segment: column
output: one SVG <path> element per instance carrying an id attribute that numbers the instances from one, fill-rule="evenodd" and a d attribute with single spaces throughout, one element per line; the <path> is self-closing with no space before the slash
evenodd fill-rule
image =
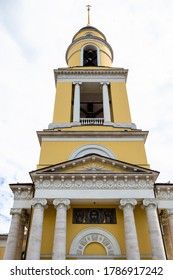
<path id="1" fill-rule="evenodd" d="M 55 228 L 54 237 L 53 252 L 52 259 L 55 260 L 64 260 L 66 257 L 66 225 L 67 209 L 69 209 L 70 200 L 66 199 L 55 199 L 53 202 L 54 205 L 56 209 L 56 217 Z"/>
<path id="2" fill-rule="evenodd" d="M 126 254 L 127 260 L 138 260 L 140 259 L 140 255 L 138 243 L 136 228 L 134 216 L 134 211 L 133 213 L 134 208 L 137 203 L 138 202 L 134 199 L 121 199 L 120 204 L 120 209 L 124 210 L 123 211 L 124 217 L 125 238 L 126 248 Z"/>
<path id="3" fill-rule="evenodd" d="M 103 101 L 103 108 L 104 124 L 105 122 L 109 122 L 111 121 L 110 110 L 109 95 L 108 87 L 109 83 L 107 82 L 103 82 L 105 83 L 101 83 L 102 87 Z"/>
<path id="4" fill-rule="evenodd" d="M 161 224 L 163 229 L 163 237 L 166 253 L 168 259 L 173 259 L 173 244 L 171 238 L 171 234 L 169 222 L 169 215 L 167 210 L 166 209 L 162 209 L 159 215 L 161 220 Z"/>
<path id="5" fill-rule="evenodd" d="M 25 231 L 25 226 L 27 225 L 28 221 L 28 214 L 27 216 L 25 212 L 21 217 L 20 225 L 19 226 L 18 241 L 16 251 L 16 259 L 21 260 L 23 248 L 24 235 Z"/>
<path id="6" fill-rule="evenodd" d="M 23 210 L 21 209 L 11 209 L 11 211 L 10 213 L 12 216 L 11 224 L 8 236 L 7 243 L 5 250 L 4 256 L 4 260 L 15 260 L 16 258 L 16 252 L 18 243 L 19 227 L 20 229 L 21 216 L 23 212 Z"/>
<path id="7" fill-rule="evenodd" d="M 76 82 L 72 83 L 74 84 L 74 97 L 73 112 L 73 122 L 75 122 L 79 123 L 80 121 L 80 88 L 81 82 Z"/>
<path id="8" fill-rule="evenodd" d="M 34 210 L 30 232 L 29 241 L 27 251 L 27 255 L 26 259 L 33 260 L 39 260 L 40 258 L 41 245 L 42 237 L 42 230 L 43 224 L 44 210 L 47 204 L 47 200 L 45 199 L 34 199 L 32 202 L 32 206 Z"/>
<path id="9" fill-rule="evenodd" d="M 147 219 L 149 232 L 150 238 L 151 247 L 152 253 L 152 258 L 155 260 L 161 260 L 166 258 L 165 255 L 165 251 L 164 249 L 162 237 L 159 222 L 157 212 L 157 203 L 156 199 L 144 199 L 143 202 L 143 206 L 146 210 Z"/>
<path id="10" fill-rule="evenodd" d="M 171 244 L 170 243 L 171 250 L 171 254 L 170 259 L 173 259 L 173 209 L 167 209 L 167 217 L 169 229 L 169 236 L 170 242 Z"/>
<path id="11" fill-rule="evenodd" d="M 173 209 L 167 209 L 168 219 L 168 221 L 170 232 L 172 244 L 173 247 Z"/>

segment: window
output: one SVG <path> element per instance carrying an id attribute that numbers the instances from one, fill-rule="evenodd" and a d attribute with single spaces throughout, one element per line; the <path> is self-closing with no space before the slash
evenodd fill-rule
<path id="1" fill-rule="evenodd" d="M 99 51 L 98 47 L 97 47 L 94 45 L 87 45 L 83 47 L 82 52 L 82 65 L 85 66 L 98 66 L 99 64 L 99 54 L 98 56 Z"/>

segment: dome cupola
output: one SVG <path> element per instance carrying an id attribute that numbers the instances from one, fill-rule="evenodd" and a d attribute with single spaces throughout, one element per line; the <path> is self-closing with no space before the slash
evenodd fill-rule
<path id="1" fill-rule="evenodd" d="M 113 58 L 113 51 L 111 47 L 107 41 L 105 36 L 101 31 L 94 27 L 90 25 L 90 20 L 89 13 L 88 11 L 88 25 L 80 29 L 74 36 L 72 40 L 72 42 L 67 49 L 66 54 L 66 61 L 68 66 L 71 67 L 100 67 L 98 66 L 105 67 L 110 67 L 112 66 Z M 88 10 L 89 11 L 89 7 Z"/>

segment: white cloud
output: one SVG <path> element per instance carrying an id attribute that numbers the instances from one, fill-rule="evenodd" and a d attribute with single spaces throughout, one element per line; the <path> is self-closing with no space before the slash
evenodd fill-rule
<path id="1" fill-rule="evenodd" d="M 9 208 L 12 202 L 11 193 L 8 187 L 8 183 L 23 182 L 30 182 L 28 172 L 36 168 L 39 156 L 39 145 L 35 131 L 47 128 L 52 119 L 54 100 L 54 83 L 53 68 L 66 67 L 65 54 L 67 48 L 76 32 L 87 23 L 87 15 L 85 5 L 91 4 L 91 23 L 105 34 L 114 51 L 114 61 L 113 66 L 128 68 L 129 72 L 127 86 L 133 122 L 141 129 L 150 131 L 146 146 L 148 159 L 152 169 L 160 171 L 159 182 L 173 181 L 172 163 L 173 137 L 172 127 L 173 121 L 172 105 L 173 101 L 173 58 L 172 54 L 173 42 L 173 34 L 172 30 L 173 22 L 173 0 L 120 0 L 114 1 L 92 0 L 88 1 L 33 0 L 0 0 L 0 31 L 1 35 L 0 54 L 0 71 L 1 75 L 0 84 L 0 110 L 1 114 L 0 123 L 1 136 L 0 141 L 0 177 L 4 178 L 3 188 L 0 188 L 0 192 L 10 199 L 6 205 L 1 195 L 1 214 L 9 217 Z M 2 215 L 0 220 L 4 219 Z"/>

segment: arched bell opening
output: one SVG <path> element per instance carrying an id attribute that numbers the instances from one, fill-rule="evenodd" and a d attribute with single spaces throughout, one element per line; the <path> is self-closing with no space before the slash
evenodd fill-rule
<path id="1" fill-rule="evenodd" d="M 89 44 L 88 46 L 88 44 L 84 46 L 83 47 L 81 51 L 82 57 L 81 62 L 81 66 L 92 67 L 101 65 L 100 64 L 100 52 L 99 48 L 95 45 Z"/>

